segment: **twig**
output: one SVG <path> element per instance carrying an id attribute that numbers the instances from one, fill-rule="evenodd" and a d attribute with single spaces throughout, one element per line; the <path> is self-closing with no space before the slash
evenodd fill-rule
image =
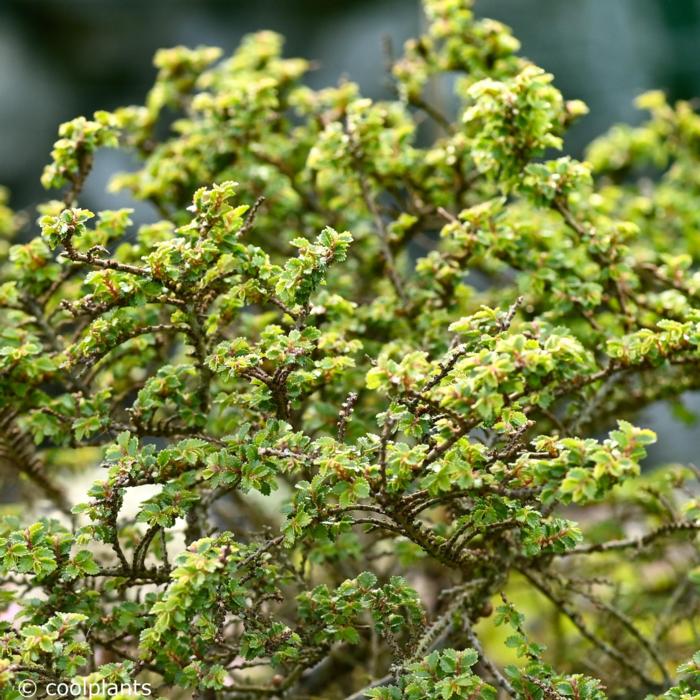
<path id="1" fill-rule="evenodd" d="M 650 640 L 647 639 L 637 628 L 629 617 L 605 601 L 599 599 L 588 592 L 583 591 L 577 588 L 573 588 L 573 590 L 590 601 L 594 606 L 605 611 L 617 620 L 639 643 L 645 650 L 660 671 L 666 685 L 670 686 L 672 682 L 659 653 Z"/>
<path id="2" fill-rule="evenodd" d="M 342 443 L 345 437 L 346 429 L 359 396 L 357 392 L 351 392 L 342 404 L 337 425 L 338 441 Z"/>
<path id="3" fill-rule="evenodd" d="M 579 631 L 581 635 L 607 656 L 615 661 L 635 678 L 639 678 L 647 688 L 659 688 L 660 684 L 652 680 L 639 669 L 639 664 L 630 659 L 619 650 L 598 637 L 587 627 L 582 617 L 577 611 L 572 609 L 566 601 L 557 594 L 535 573 L 525 568 L 519 568 L 520 573 L 527 579 L 567 617 Z"/>
<path id="4" fill-rule="evenodd" d="M 579 546 L 571 550 L 557 554 L 559 557 L 600 552 L 606 552 L 624 549 L 633 547 L 638 549 L 649 544 L 658 538 L 670 533 L 679 532 L 687 532 L 700 531 L 700 521 L 683 521 L 669 523 L 658 528 L 642 536 L 587 545 Z"/>
<path id="5" fill-rule="evenodd" d="M 236 234 L 236 238 L 243 238 L 252 228 L 258 211 L 265 201 L 265 196 L 259 196 L 247 212 L 244 222 L 239 230 Z"/>
<path id="6" fill-rule="evenodd" d="M 368 685 L 345 698 L 345 700 L 363 700 L 367 698 L 367 692 L 375 688 L 389 684 L 393 679 L 393 674 L 388 674 L 383 677 L 374 681 Z"/>
<path id="7" fill-rule="evenodd" d="M 478 654 L 484 667 L 486 667 L 489 672 L 493 677 L 496 682 L 510 697 L 514 698 L 518 697 L 516 691 L 507 679 L 495 665 L 485 654 L 483 649 L 473 629 L 469 620 L 465 619 L 464 623 L 465 633 L 471 645 Z"/>

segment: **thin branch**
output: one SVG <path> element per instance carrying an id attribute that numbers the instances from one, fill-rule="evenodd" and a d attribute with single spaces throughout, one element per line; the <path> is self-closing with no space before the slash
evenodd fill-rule
<path id="1" fill-rule="evenodd" d="M 64 241 L 65 255 L 74 262 L 85 264 L 90 266 L 119 271 L 146 278 L 153 279 L 151 271 L 147 268 L 119 262 L 110 258 L 99 258 L 89 253 L 81 253 L 74 248 L 69 238 Z"/>
<path id="2" fill-rule="evenodd" d="M 580 613 L 570 607 L 568 602 L 561 597 L 535 573 L 525 568 L 519 568 L 520 573 L 528 580 L 566 616 L 579 631 L 581 635 L 607 656 L 616 662 L 634 677 L 639 678 L 647 688 L 659 688 L 660 684 L 651 679 L 642 672 L 635 660 L 629 658 L 619 650 L 597 636 L 587 627 Z"/>
<path id="3" fill-rule="evenodd" d="M 238 238 L 242 238 L 246 236 L 252 228 L 259 209 L 265 201 L 265 197 L 260 195 L 248 211 L 243 224 L 235 236 Z"/>
<path id="4" fill-rule="evenodd" d="M 469 620 L 465 618 L 464 623 L 465 633 L 472 647 L 478 654 L 484 667 L 488 670 L 496 682 L 510 697 L 515 698 L 519 696 L 508 680 L 495 665 L 485 654 L 484 650 L 473 629 Z"/>
<path id="5" fill-rule="evenodd" d="M 560 557 L 598 552 L 607 552 L 631 548 L 635 548 L 639 549 L 653 542 L 657 539 L 671 533 L 680 532 L 693 532 L 700 531 L 700 521 L 681 521 L 666 524 L 642 536 L 631 538 L 609 541 L 595 544 L 579 546 L 571 550 L 557 554 Z"/>
<path id="6" fill-rule="evenodd" d="M 367 692 L 375 688 L 389 684 L 394 678 L 392 674 L 388 674 L 383 677 L 374 681 L 368 685 L 345 698 L 345 700 L 366 700 L 367 696 Z"/>
<path id="7" fill-rule="evenodd" d="M 672 682 L 658 651 L 654 646 L 651 641 L 647 639 L 635 625 L 630 618 L 612 605 L 594 596 L 590 593 L 574 588 L 575 592 L 589 600 L 594 606 L 605 611 L 617 620 L 638 642 L 644 649 L 660 671 L 666 685 L 670 686 Z"/>
<path id="8" fill-rule="evenodd" d="M 338 441 L 343 442 L 344 440 L 347 426 L 350 420 L 359 395 L 355 392 L 350 392 L 341 407 L 337 424 Z"/>

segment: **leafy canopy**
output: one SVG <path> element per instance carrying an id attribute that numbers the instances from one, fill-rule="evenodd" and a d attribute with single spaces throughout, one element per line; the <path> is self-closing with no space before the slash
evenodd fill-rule
<path id="1" fill-rule="evenodd" d="M 518 56 L 518 42 L 502 23 L 473 17 L 468 0 L 424 0 L 429 26 L 392 65 L 396 99 L 372 102 L 351 81 L 316 91 L 303 84 L 310 63 L 282 57 L 282 39 L 269 31 L 251 35 L 226 59 L 214 48 L 159 50 L 157 78 L 144 103 L 64 123 L 41 182 L 60 197 L 39 206 L 38 233 L 0 201 L 0 420 L 2 459 L 54 504 L 42 517 L 21 505 L 9 506 L 0 525 L 1 572 L 0 681 L 3 697 L 17 698 L 20 680 L 150 681 L 163 697 L 376 698 L 380 700 L 697 698 L 700 663 L 693 618 L 698 613 L 700 505 L 694 471 L 677 465 L 641 475 L 640 465 L 655 435 L 633 424 L 637 409 L 663 399 L 675 402 L 700 383 L 699 118 L 688 103 L 668 104 L 659 92 L 639 98 L 650 117 L 639 127 L 617 127 L 591 145 L 585 162 L 556 155 L 569 125 L 587 111 L 581 102 L 564 100 L 549 74 Z M 133 225 L 131 210 L 91 212 L 78 205 L 95 157 L 105 148 L 125 149 L 140 161 L 136 170 L 114 176 L 111 186 L 153 206 L 151 221 Z M 72 471 L 97 467 L 97 478 L 86 494 L 69 492 Z M 430 100 L 431 86 L 439 82 L 454 89 L 445 106 Z"/>

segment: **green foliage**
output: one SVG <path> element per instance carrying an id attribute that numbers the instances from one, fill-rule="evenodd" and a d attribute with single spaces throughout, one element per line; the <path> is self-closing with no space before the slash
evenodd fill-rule
<path id="1" fill-rule="evenodd" d="M 228 59 L 212 48 L 162 50 L 156 55 L 157 78 L 143 104 L 64 123 L 41 182 L 64 196 L 38 206 L 37 230 L 0 195 L 0 457 L 47 501 L 7 505 L 0 526 L 0 689 L 14 699 L 20 682 L 151 683 L 165 697 L 376 698 L 380 700 L 697 698 L 700 692 L 695 619 L 700 611 L 697 473 L 676 464 L 645 474 L 640 467 L 656 435 L 633 424 L 640 407 L 679 397 L 700 385 L 699 117 L 688 104 L 669 105 L 659 92 L 640 98 L 650 118 L 638 127 L 617 127 L 590 146 L 587 162 L 551 155 L 586 106 L 562 98 L 550 75 L 518 56 L 518 42 L 501 23 L 474 17 L 468 0 L 425 0 L 426 34 L 409 42 L 392 68 L 397 100 L 369 101 L 352 81 L 316 91 L 302 84 L 309 62 L 282 57 L 282 39 L 271 31 L 251 35 Z M 110 186 L 152 205 L 152 221 L 133 224 L 131 209 L 92 212 L 78 206 L 82 188 L 99 148 L 124 148 L 139 162 L 134 172 L 116 174 Z M 428 100 L 432 85 L 449 80 L 455 91 L 449 110 Z M 86 494 L 71 488 L 80 469 L 94 481 Z"/>
<path id="2" fill-rule="evenodd" d="M 472 649 L 461 651 L 447 649 L 441 652 L 434 651 L 423 660 L 409 665 L 401 679 L 401 686 L 392 685 L 368 691 L 368 696 L 380 700 L 399 700 L 403 698 L 414 700 L 429 698 L 442 698 L 448 700 L 452 698 L 488 700 L 495 700 L 497 696 L 495 689 L 486 683 L 470 669 L 478 662 L 478 654 Z"/>

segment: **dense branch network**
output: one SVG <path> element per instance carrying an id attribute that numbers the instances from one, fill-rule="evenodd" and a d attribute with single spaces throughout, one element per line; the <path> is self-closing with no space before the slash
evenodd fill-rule
<path id="1" fill-rule="evenodd" d="M 267 31 L 247 38 L 229 60 L 211 48 L 163 50 L 156 55 L 157 78 L 143 105 L 64 123 L 42 182 L 65 193 L 40 207 L 39 236 L 20 229 L 4 198 L 0 203 L 0 234 L 15 244 L 0 248 L 0 462 L 33 483 L 57 510 L 55 518 L 15 512 L 0 520 L 4 612 L 22 611 L 0 630 L 0 685 L 10 693 L 22 679 L 127 683 L 146 678 L 163 697 L 376 699 L 381 700 L 695 697 L 700 666 L 694 647 L 693 616 L 700 612 L 697 475 L 690 466 L 640 473 L 653 432 L 632 425 L 638 409 L 700 386 L 700 286 L 689 180 L 697 170 L 697 117 L 687 105 L 669 106 L 657 93 L 643 98 L 652 118 L 640 127 L 614 132 L 591 145 L 589 162 L 549 156 L 584 105 L 563 100 L 548 74 L 518 56 L 518 43 L 503 24 L 475 18 L 465 1 L 425 0 L 429 28 L 390 66 L 398 98 L 380 103 L 364 98 L 352 82 L 316 91 L 302 85 L 308 62 L 282 57 L 280 37 Z M 142 160 L 137 171 L 116 176 L 112 185 L 152 204 L 160 221 L 135 226 L 128 210 L 92 212 L 77 205 L 99 148 L 126 148 Z M 456 74 L 454 114 L 427 99 L 431 83 Z M 98 467 L 95 483 L 76 498 L 66 487 L 68 469 Z M 663 161 L 663 170 L 653 187 L 630 176 Z M 648 617 L 661 610 L 662 621 L 651 634 Z"/>

